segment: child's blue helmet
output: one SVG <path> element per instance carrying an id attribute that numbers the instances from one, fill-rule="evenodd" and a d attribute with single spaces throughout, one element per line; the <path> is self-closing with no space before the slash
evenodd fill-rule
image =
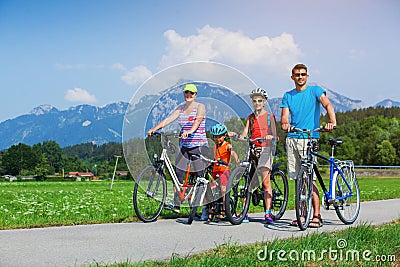
<path id="1" fill-rule="evenodd" d="M 214 125 L 211 129 L 211 134 L 215 136 L 217 136 L 227 133 L 227 127 L 225 125 L 221 124 L 218 124 Z"/>

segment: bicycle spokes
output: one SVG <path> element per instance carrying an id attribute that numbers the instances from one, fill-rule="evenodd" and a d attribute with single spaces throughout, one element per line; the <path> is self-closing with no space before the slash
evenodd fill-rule
<path id="1" fill-rule="evenodd" d="M 360 208 L 360 194 L 357 180 L 355 176 L 354 170 L 349 166 L 346 165 L 341 167 L 341 170 L 344 176 L 338 175 L 336 178 L 335 188 L 336 198 L 334 205 L 337 214 L 339 218 L 343 223 L 347 224 L 351 224 L 355 221 L 358 216 Z"/>

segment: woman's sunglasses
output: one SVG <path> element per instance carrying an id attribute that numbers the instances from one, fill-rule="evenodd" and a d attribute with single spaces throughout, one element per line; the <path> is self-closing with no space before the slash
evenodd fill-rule
<path id="1" fill-rule="evenodd" d="M 184 91 L 185 94 L 189 94 L 193 95 L 196 93 L 191 91 L 185 90 L 187 91 Z"/>

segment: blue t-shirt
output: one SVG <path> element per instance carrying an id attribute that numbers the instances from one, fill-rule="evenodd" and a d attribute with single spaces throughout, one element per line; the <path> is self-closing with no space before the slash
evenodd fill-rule
<path id="1" fill-rule="evenodd" d="M 305 90 L 298 92 L 294 89 L 285 93 L 283 97 L 282 102 L 279 108 L 289 108 L 290 114 L 290 125 L 298 128 L 312 130 L 318 128 L 320 123 L 320 110 L 321 112 L 320 98 L 322 94 L 326 94 L 325 90 L 319 86 L 307 86 Z M 287 137 L 298 138 L 307 138 L 307 134 L 297 133 L 288 133 Z M 319 138 L 319 132 L 315 132 L 311 134 L 311 138 Z"/>

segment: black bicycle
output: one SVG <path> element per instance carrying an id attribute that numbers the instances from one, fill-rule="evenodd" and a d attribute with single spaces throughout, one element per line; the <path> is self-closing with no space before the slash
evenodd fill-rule
<path id="1" fill-rule="evenodd" d="M 227 187 L 227 193 L 225 198 L 226 216 L 230 222 L 232 224 L 236 225 L 241 224 L 248 211 L 251 199 L 253 196 L 253 204 L 258 205 L 262 199 L 263 203 L 265 209 L 265 203 L 262 186 L 259 183 L 257 172 L 258 156 L 259 151 L 258 151 L 254 142 L 262 143 L 267 140 L 264 138 L 256 138 L 254 139 L 246 138 L 241 139 L 249 143 L 249 147 L 245 159 L 241 161 L 240 166 L 234 169 L 230 176 Z M 272 189 L 272 206 L 271 208 L 272 214 L 276 220 L 282 217 L 286 209 L 289 191 L 288 182 L 286 175 L 283 171 L 279 169 L 280 164 L 275 164 L 271 172 L 270 178 Z M 254 183 L 257 185 L 253 187 Z"/>
<path id="2" fill-rule="evenodd" d="M 280 219 L 283 215 L 286 209 L 288 200 L 288 193 L 289 195 L 288 188 L 289 190 L 287 176 L 283 170 L 279 168 L 284 162 L 280 162 L 273 165 L 270 178 L 272 190 L 272 205 L 271 209 L 274 219 L 276 220 Z M 267 209 L 265 204 L 264 191 L 262 183 L 261 182 L 260 186 L 255 189 L 252 194 L 252 201 L 251 201 L 254 206 L 258 206 L 262 204 L 265 210 Z"/>

